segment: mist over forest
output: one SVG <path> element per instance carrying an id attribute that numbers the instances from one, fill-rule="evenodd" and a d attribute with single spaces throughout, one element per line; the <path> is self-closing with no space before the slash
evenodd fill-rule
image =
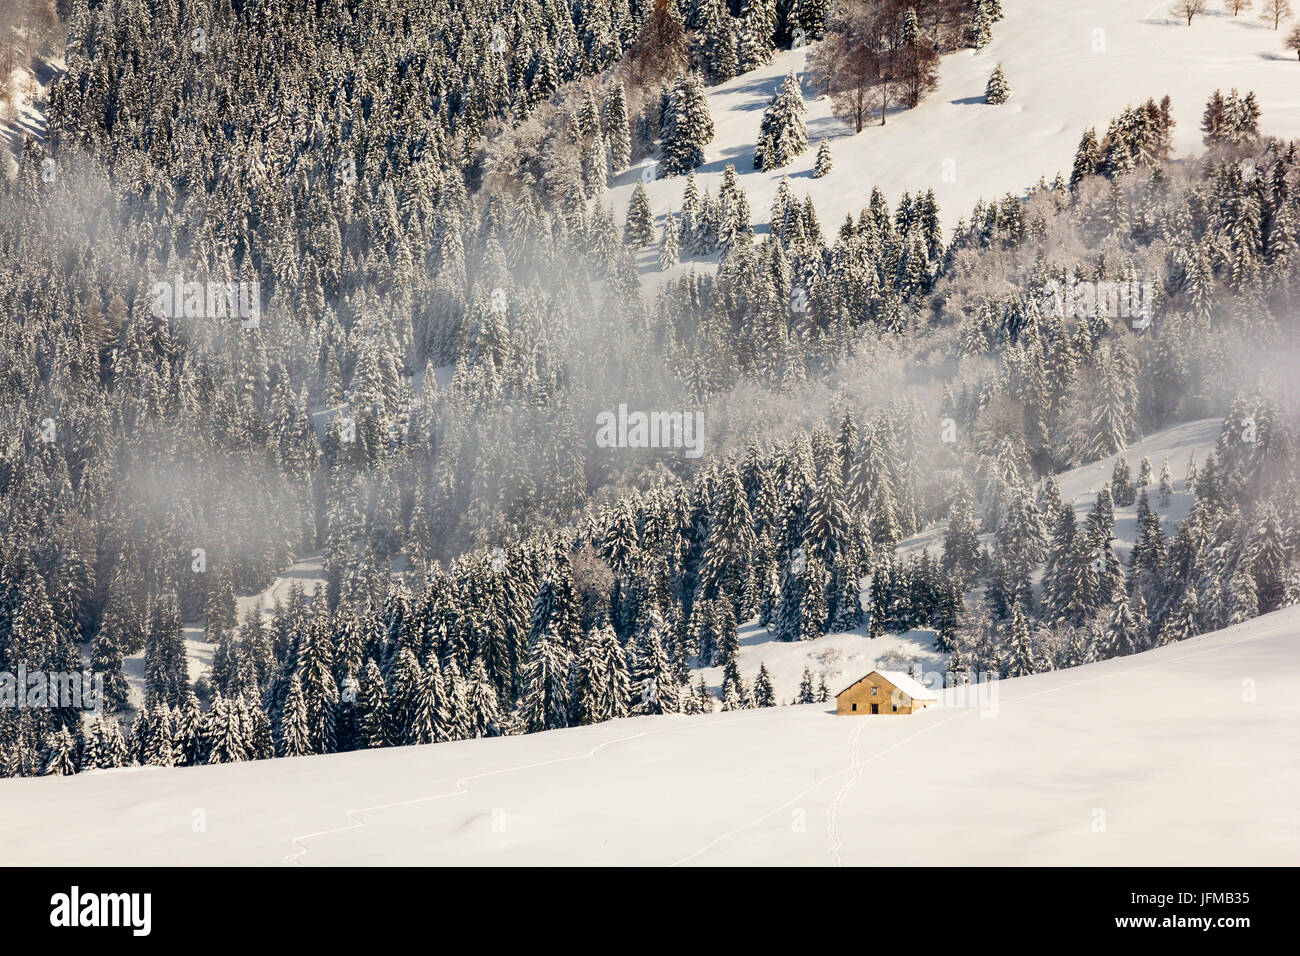
<path id="1" fill-rule="evenodd" d="M 1300 500 L 1295 383 L 1300 254 L 1300 163 L 1246 86 L 1203 103 L 1200 151 L 1174 154 L 1170 99 L 1144 89 L 1103 128 L 1080 129 L 1074 164 L 966 208 L 940 208 L 933 191 L 871 196 L 864 208 L 817 208 L 796 177 L 782 179 L 771 207 L 752 205 L 737 170 L 775 170 L 816 151 L 816 177 L 847 175 L 804 127 L 805 98 L 827 97 L 837 121 L 857 133 L 918 107 L 935 90 L 939 63 L 991 42 L 1003 17 L 998 0 L 586 0 L 354 2 L 347 0 L 74 0 L 19 5 L 0 14 L 0 101 L 17 102 L 9 76 L 28 60 L 60 64 L 34 103 L 48 127 L 12 135 L 15 170 L 0 186 L 0 670 L 99 675 L 104 705 L 92 718 L 76 707 L 0 707 L 0 776 L 232 762 L 535 732 L 641 714 L 691 714 L 827 700 L 832 688 L 810 668 L 794 697 L 738 664 L 739 630 L 752 624 L 789 643 L 860 629 L 864 638 L 932 629 L 947 683 L 1037 673 L 1160 647 L 1300 603 Z M 811 43 L 808 71 L 774 89 L 756 142 L 728 154 L 716 191 L 696 180 L 715 132 L 707 91 Z M 1125 451 L 1148 435 L 1205 418 L 1223 423 L 1213 453 L 1199 460 L 1129 460 Z M 675 443 L 600 431 L 619 410 L 702 421 L 703 455 Z M 1078 515 L 1056 476 L 1097 461 L 1107 472 Z M 1134 541 L 1118 547 L 1115 509 L 1136 508 Z M 671 181 L 672 208 L 652 210 L 644 185 Z M 313 588 L 285 575 L 303 558 L 320 558 Z M 645 171 L 624 209 L 609 191 Z M 210 667 L 193 668 L 194 642 L 209 647 Z M 1011 93 L 990 77 L 990 109 Z M 933 547 L 904 546 L 929 529 Z"/>

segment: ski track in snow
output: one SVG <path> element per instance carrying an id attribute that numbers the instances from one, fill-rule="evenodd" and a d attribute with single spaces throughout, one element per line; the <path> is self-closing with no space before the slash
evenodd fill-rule
<path id="1" fill-rule="evenodd" d="M 597 744 L 584 753 L 501 768 L 457 778 L 451 791 L 344 811 L 344 816 L 351 821 L 349 825 L 322 830 L 292 838 L 290 842 L 299 847 L 298 852 L 286 856 L 285 860 L 299 866 L 303 866 L 301 859 L 309 850 L 304 841 L 363 828 L 367 824 L 357 816 L 365 813 L 445 799 L 470 793 L 467 783 L 474 780 L 569 762 L 594 758 L 600 751 L 617 744 L 625 743 L 641 738 L 662 735 L 702 725 L 682 724 L 677 726 L 627 735 Z M 718 724 L 733 723 L 737 718 L 718 722 Z M 679 720 L 687 720 L 685 716 L 677 715 Z"/>

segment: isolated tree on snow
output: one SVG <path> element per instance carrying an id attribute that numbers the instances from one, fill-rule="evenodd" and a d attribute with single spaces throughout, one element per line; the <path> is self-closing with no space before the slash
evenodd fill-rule
<path id="1" fill-rule="evenodd" d="M 1194 17 L 1204 12 L 1206 7 L 1206 0 L 1177 0 L 1172 10 L 1175 15 L 1186 20 L 1188 25 L 1190 26 Z"/>
<path id="2" fill-rule="evenodd" d="M 816 692 L 813 683 L 812 673 L 806 664 L 802 674 L 797 703 L 804 704 L 814 703 L 816 699 Z"/>
<path id="3" fill-rule="evenodd" d="M 833 161 L 828 139 L 823 138 L 819 143 L 813 174 L 815 178 L 821 178 L 829 174 L 833 168 Z"/>
<path id="4" fill-rule="evenodd" d="M 1121 507 L 1127 507 L 1132 505 L 1136 502 L 1137 489 L 1133 483 L 1130 466 L 1127 458 L 1121 455 L 1116 460 L 1113 470 L 1111 480 L 1112 497 L 1115 505 Z"/>
<path id="5" fill-rule="evenodd" d="M 1161 508 L 1166 508 L 1170 505 L 1174 489 L 1172 476 L 1167 458 L 1163 459 L 1159 482 L 1159 504 Z"/>
<path id="6" fill-rule="evenodd" d="M 1296 24 L 1290 31 L 1285 41 L 1285 47 L 1296 52 L 1298 58 L 1300 58 L 1300 24 Z"/>
<path id="7" fill-rule="evenodd" d="M 643 184 L 639 180 L 634 189 L 629 205 L 624 233 L 624 243 L 634 248 L 640 248 L 652 242 L 654 237 L 653 213 Z"/>
<path id="8" fill-rule="evenodd" d="M 1149 457 L 1144 455 L 1140 463 L 1134 491 L 1144 491 L 1150 486 L 1152 479 L 1152 467 Z"/>
<path id="9" fill-rule="evenodd" d="M 722 710 L 728 712 L 741 710 L 745 708 L 745 688 L 737 682 L 732 673 L 728 672 L 724 676 L 721 688 Z"/>
<path id="10" fill-rule="evenodd" d="M 1281 20 L 1291 17 L 1293 11 L 1289 0 L 1265 0 L 1260 13 L 1260 19 L 1266 21 L 1273 21 L 1275 31 L 1278 29 Z"/>
<path id="11" fill-rule="evenodd" d="M 825 679 L 825 675 L 823 673 L 819 678 L 816 694 L 815 702 L 820 703 L 824 703 L 830 700 L 831 695 Z"/>
<path id="12" fill-rule="evenodd" d="M 770 676 L 765 664 L 761 662 L 758 673 L 755 678 L 752 692 L 754 701 L 756 707 L 774 707 L 777 703 Z"/>
<path id="13" fill-rule="evenodd" d="M 999 64 L 990 76 L 986 88 L 986 103 L 992 105 L 999 105 L 1005 103 L 1011 92 L 1009 84 L 1000 64 Z"/>
<path id="14" fill-rule="evenodd" d="M 716 705 L 716 701 L 704 680 L 703 676 L 699 676 L 691 694 L 695 700 L 694 709 L 696 713 L 705 714 L 714 712 Z"/>

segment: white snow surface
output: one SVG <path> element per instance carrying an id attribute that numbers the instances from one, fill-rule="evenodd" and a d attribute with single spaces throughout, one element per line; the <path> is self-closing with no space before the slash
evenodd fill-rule
<path id="1" fill-rule="evenodd" d="M 718 864 L 882 865 L 881 846 L 906 846 L 912 855 L 938 864 L 1251 865 L 1300 863 L 1300 624 L 1300 608 L 1290 608 L 1229 629 L 1137 655 L 999 683 L 984 707 L 935 706 L 911 716 L 836 717 L 827 704 L 785 707 L 693 717 L 644 717 L 529 736 L 196 768 L 142 768 L 0 782 L 0 807 L 25 826 L 0 829 L 0 857 L 11 865 L 176 864 L 330 865 L 335 864 Z"/>
<path id="2" fill-rule="evenodd" d="M 866 206 L 873 186 L 879 186 L 893 208 L 904 193 L 934 189 L 945 229 L 950 230 L 980 200 L 1022 194 L 1042 177 L 1050 181 L 1058 171 L 1068 178 L 1079 140 L 1085 128 L 1096 127 L 1099 137 L 1124 107 L 1169 94 L 1176 125 L 1172 135 L 1175 158 L 1203 151 L 1199 120 L 1213 90 L 1255 91 L 1262 109 L 1261 132 L 1285 138 L 1300 137 L 1300 60 L 1282 44 L 1295 18 L 1284 20 L 1278 31 L 1258 18 L 1260 4 L 1234 18 L 1215 0 L 1189 27 L 1172 13 L 1174 3 L 1134 0 L 1003 0 L 1004 19 L 993 26 L 993 41 L 981 51 L 961 50 L 941 58 L 938 88 L 914 110 L 892 109 L 884 126 L 869 125 L 860 133 L 833 117 L 829 98 L 816 96 L 804 77 L 809 149 L 784 169 L 762 173 L 753 169 L 753 149 L 766 103 L 789 71 L 803 72 L 810 47 L 780 53 L 768 64 L 708 90 L 716 138 L 704 148 L 705 163 L 696 173 L 699 186 L 716 196 L 724 167 L 733 164 L 749 199 L 757 234 L 766 233 L 770 207 L 783 174 L 798 198 L 810 194 L 829 240 L 845 216 Z M 646 189 L 660 229 L 667 209 L 680 210 L 685 177 L 647 182 Z M 621 223 L 633 187 L 651 158 L 620 175 L 602 202 L 613 207 Z M 1007 103 L 993 107 L 983 102 L 988 77 L 1001 63 L 1013 91 Z M 812 178 L 818 140 L 829 138 L 835 169 L 822 179 Z M 659 282 L 657 242 L 640 256 L 649 286 Z M 663 276 L 674 277 L 702 265 L 701 260 L 687 260 Z"/>

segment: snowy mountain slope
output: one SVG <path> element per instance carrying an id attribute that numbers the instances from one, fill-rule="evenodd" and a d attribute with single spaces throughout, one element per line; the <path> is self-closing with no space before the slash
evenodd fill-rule
<path id="1" fill-rule="evenodd" d="M 903 847 L 918 861 L 939 864 L 1300 864 L 1300 728 L 1300 608 L 1292 608 L 1225 630 L 1138 655 L 1000 683 L 985 707 L 940 707 L 901 719 L 839 719 L 818 705 L 685 717 L 646 717 L 523 737 L 185 769 L 132 769 L 0 782 L 0 803 L 26 826 L 0 831 L 0 856 L 11 864 L 418 864 L 730 864 L 783 862 L 811 865 L 880 863 L 883 845 L 892 861 Z"/>
<path id="2" fill-rule="evenodd" d="M 809 668 L 815 681 L 823 675 L 832 693 L 876 667 L 888 664 L 906 671 L 908 663 L 927 673 L 942 673 L 949 655 L 934 648 L 934 634 L 922 630 L 870 639 L 864 626 L 854 632 L 830 634 L 809 642 L 780 642 L 753 621 L 741 627 L 739 665 L 743 678 L 751 683 L 761 664 L 766 664 L 778 701 L 791 700 L 798 691 L 804 666 Z M 1215 418 L 1180 424 L 1154 433 L 1114 456 L 1073 469 L 1056 476 L 1063 501 L 1073 500 L 1081 523 L 1094 505 L 1097 492 L 1111 477 L 1116 458 L 1127 457 L 1135 481 L 1143 457 L 1150 459 L 1154 476 L 1148 492 L 1149 505 L 1162 517 L 1166 534 L 1171 535 L 1190 510 L 1195 497 L 1184 484 L 1188 457 L 1194 453 L 1199 467 L 1215 447 L 1223 423 Z M 897 553 L 904 558 L 927 548 L 935 559 L 942 555 L 946 523 L 942 521 L 899 543 Z M 1126 563 L 1136 535 L 1136 504 L 1115 509 L 1115 549 L 1121 561 Z M 1161 465 L 1167 457 L 1173 477 L 1174 493 L 1167 508 L 1159 507 L 1158 483 Z M 692 673 L 692 681 L 699 674 L 716 693 L 721 691 L 722 669 L 708 668 Z M 993 534 L 980 535 L 981 542 L 992 546 Z"/>
<path id="3" fill-rule="evenodd" d="M 1121 457 L 1128 458 L 1132 479 L 1136 481 L 1143 456 L 1151 461 L 1153 479 L 1147 490 L 1149 506 L 1162 517 L 1165 533 L 1170 535 L 1190 511 L 1195 499 L 1185 480 L 1189 456 L 1194 454 L 1199 468 L 1216 446 L 1223 422 L 1217 419 L 1202 419 L 1169 427 L 1153 434 L 1110 457 L 1074 468 L 1056 476 L 1062 502 L 1073 500 L 1077 516 L 1082 521 L 1095 504 L 1097 494 L 1111 478 L 1116 460 Z M 1130 506 L 1115 506 L 1114 548 L 1121 561 L 1126 561 L 1136 538 L 1136 503 Z M 924 548 L 937 558 L 942 552 L 946 522 L 942 521 L 899 543 L 897 550 L 900 555 L 909 555 Z M 1159 479 L 1162 463 L 1166 458 L 1169 462 L 1174 491 L 1168 508 L 1159 505 Z M 992 533 L 980 536 L 981 543 L 992 545 Z"/>
<path id="4" fill-rule="evenodd" d="M 832 234 L 847 212 L 860 210 L 877 184 L 893 206 L 905 191 L 934 189 L 944 225 L 951 230 L 979 199 L 1021 193 L 1041 177 L 1068 176 L 1083 129 L 1096 125 L 1099 134 L 1125 106 L 1169 94 L 1173 101 L 1175 157 L 1202 150 L 1199 126 L 1204 105 L 1214 88 L 1255 90 L 1262 108 L 1261 130 L 1282 137 L 1300 136 L 1300 62 L 1282 46 L 1291 19 L 1277 32 L 1257 18 L 1258 8 L 1232 18 L 1216 2 L 1189 27 L 1170 12 L 1175 3 L 1146 0 L 1002 0 L 1005 18 L 994 26 L 992 43 L 979 52 L 962 50 L 941 59 L 939 87 L 916 110 L 892 110 L 884 127 L 869 126 L 858 134 L 832 116 L 829 100 L 804 87 L 810 148 L 782 171 L 754 171 L 753 150 L 765 104 L 789 70 L 802 71 L 809 48 L 783 52 L 767 65 L 709 90 L 709 104 L 716 131 L 696 178 L 716 195 L 724 166 L 733 163 L 748 194 L 757 233 L 763 233 L 780 178 L 788 174 L 795 196 L 812 195 L 825 233 Z M 685 178 L 674 177 L 645 184 L 659 226 L 667 209 L 680 209 Z M 622 220 L 633 186 L 645 170 L 640 166 L 620 175 L 606 200 Z M 982 102 L 988 76 L 1001 63 L 1013 90 L 1009 101 L 999 107 Z M 827 177 L 812 179 L 817 140 L 829 137 L 835 168 Z M 648 249 L 642 254 L 642 269 L 658 276 L 657 251 Z M 692 268 L 686 261 L 666 275 L 673 276 Z"/>
<path id="5" fill-rule="evenodd" d="M 0 99 L 0 142 L 8 149 L 0 154 L 0 173 L 11 178 L 17 168 L 17 160 L 25 138 L 44 141 L 47 123 L 45 112 L 50 86 L 55 76 L 65 68 L 61 60 L 39 61 L 16 67 L 8 78 L 9 97 Z"/>
<path id="6" fill-rule="evenodd" d="M 814 680 L 824 677 L 833 694 L 851 680 L 891 660 L 905 671 L 908 662 L 925 671 L 942 671 L 948 655 L 935 649 L 932 633 L 924 630 L 867 639 L 864 627 L 855 632 L 830 634 L 812 641 L 794 643 L 777 641 L 753 620 L 740 628 L 740 672 L 751 683 L 761 664 L 767 666 L 777 698 L 783 702 L 796 696 L 805 665 L 811 670 Z M 1157 432 L 1119 453 L 1128 458 L 1135 479 L 1143 456 L 1151 460 L 1154 477 L 1148 500 L 1164 520 L 1169 535 L 1189 511 L 1194 498 L 1185 487 L 1184 476 L 1189 455 L 1195 453 L 1198 464 L 1204 462 L 1216 443 L 1222 423 L 1213 418 L 1176 425 Z M 297 582 L 309 598 L 324 575 L 321 556 L 311 554 L 278 576 L 270 588 L 259 594 L 239 597 L 237 604 L 239 620 L 255 605 L 267 610 L 287 598 L 289 588 Z M 1073 499 L 1081 521 L 1092 507 L 1097 491 L 1110 479 L 1116 456 L 1062 473 L 1057 478 L 1063 501 Z M 209 669 L 215 647 L 205 640 L 201 623 L 186 624 L 185 635 L 191 679 L 197 679 Z M 1115 507 L 1115 548 L 1122 561 L 1126 561 L 1136 529 L 1136 506 Z M 927 547 L 935 557 L 941 556 L 945 524 L 941 522 L 899 543 L 898 554 L 906 556 Z M 143 655 L 143 651 L 123 661 L 135 707 L 143 700 Z M 1174 477 L 1174 493 L 1169 508 L 1158 507 L 1158 480 L 1161 464 L 1167 457 Z M 720 693 L 723 672 L 717 667 L 692 671 L 692 682 L 700 675 L 715 693 Z M 980 536 L 982 542 L 992 544 L 992 534 Z"/>

